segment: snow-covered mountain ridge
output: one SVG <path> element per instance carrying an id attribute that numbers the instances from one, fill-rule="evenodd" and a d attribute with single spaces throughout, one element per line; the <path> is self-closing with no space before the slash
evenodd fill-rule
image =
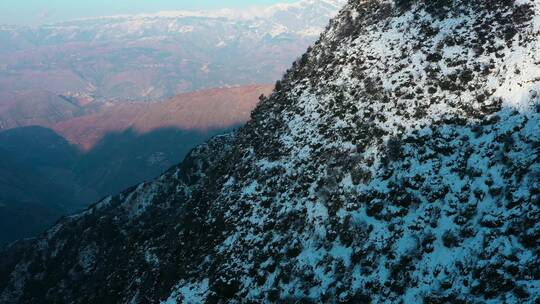
<path id="1" fill-rule="evenodd" d="M 301 0 L 301 1 L 290 3 L 280 3 L 266 7 L 253 7 L 241 9 L 232 9 L 228 8 L 203 11 L 191 11 L 187 10 L 181 11 L 162 11 L 157 13 L 126 15 L 117 15 L 89 18 L 82 18 L 71 21 L 85 21 L 115 19 L 138 19 L 161 18 L 183 18 L 187 17 L 218 18 L 227 18 L 233 20 L 250 20 L 260 18 L 270 18 L 274 17 L 278 14 L 294 10 L 298 11 L 297 19 L 302 18 L 301 14 L 306 11 L 315 7 L 327 17 L 333 17 L 333 12 L 338 11 L 347 3 L 343 0 Z M 328 11 L 323 10 L 328 9 Z"/>
<path id="2" fill-rule="evenodd" d="M 1 301 L 31 303 L 45 298 L 56 302 L 246 303 L 302 302 L 313 303 L 537 303 L 540 292 L 540 73 L 540 1 L 485 1 L 463 0 L 417 1 L 355 0 L 348 3 L 314 47 L 293 64 L 272 95 L 263 99 L 249 123 L 236 133 L 218 137 L 195 150 L 183 163 L 158 179 L 102 201 L 84 213 L 61 221 L 41 238 L 28 244 L 14 244 L 0 262 Z"/>
<path id="3" fill-rule="evenodd" d="M 159 33 L 181 33 L 186 31 L 186 27 L 195 28 L 197 23 L 202 24 L 209 22 L 219 23 L 227 22 L 243 28 L 245 32 L 257 27 L 261 35 L 267 34 L 270 28 L 284 27 L 289 35 L 298 34 L 313 36 L 305 30 L 316 27 L 319 31 L 314 36 L 318 36 L 327 20 L 333 17 L 346 2 L 345 0 L 302 0 L 294 3 L 281 3 L 266 7 L 256 7 L 244 9 L 220 9 L 204 11 L 166 11 L 148 14 L 120 15 L 76 19 L 69 21 L 35 27 L 18 27 L 2 26 L 0 30 L 20 32 L 28 37 L 27 31 L 37 36 L 47 33 L 49 36 L 39 37 L 45 41 L 57 39 L 74 42 L 81 38 L 88 39 L 88 35 L 92 35 L 94 41 L 115 38 L 115 39 L 126 38 L 134 35 L 149 36 L 155 36 Z M 124 31 L 117 31 L 120 27 Z"/>

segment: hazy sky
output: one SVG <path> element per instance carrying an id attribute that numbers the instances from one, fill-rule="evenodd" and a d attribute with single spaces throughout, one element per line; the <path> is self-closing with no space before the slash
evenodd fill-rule
<path id="1" fill-rule="evenodd" d="M 227 7 L 248 7 L 266 5 L 286 2 L 290 3 L 296 1 L 292 0 L 183 0 L 0 0 L 0 24 L 33 25 L 67 20 L 77 18 L 120 14 L 143 13 L 147 13 L 170 10 L 213 9 Z"/>

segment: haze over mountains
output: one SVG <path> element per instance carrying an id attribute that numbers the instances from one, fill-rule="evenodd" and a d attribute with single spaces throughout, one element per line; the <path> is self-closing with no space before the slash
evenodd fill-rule
<path id="1" fill-rule="evenodd" d="M 303 0 L 293 4 L 280 4 L 264 9 L 240 11 L 226 10 L 207 12 L 166 12 L 148 15 L 117 16 L 79 20 L 31 28 L 7 26 L 0 27 L 0 92 L 11 91 L 46 90 L 56 94 L 68 95 L 81 100 L 107 100 L 115 99 L 152 100 L 165 98 L 181 93 L 209 88 L 259 83 L 272 83 L 279 79 L 288 66 L 314 42 L 329 20 L 343 4 L 345 0 Z"/>

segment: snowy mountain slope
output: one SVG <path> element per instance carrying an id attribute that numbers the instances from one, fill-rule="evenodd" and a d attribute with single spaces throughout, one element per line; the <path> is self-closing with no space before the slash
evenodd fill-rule
<path id="1" fill-rule="evenodd" d="M 540 119 L 539 75 L 540 1 L 399 1 L 350 1 L 313 48 L 293 65 L 271 95 L 253 112 L 251 121 L 237 133 L 218 138 L 194 151 L 182 164 L 159 179 L 106 200 L 83 214 L 64 220 L 32 244 L 12 246 L 0 264 L 1 301 L 31 303 L 44 298 L 54 302 L 213 303 L 274 302 L 381 303 L 537 303 L 540 292 Z"/>

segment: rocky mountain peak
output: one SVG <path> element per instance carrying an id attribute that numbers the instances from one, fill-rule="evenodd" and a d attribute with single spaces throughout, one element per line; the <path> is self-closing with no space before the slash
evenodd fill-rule
<path id="1" fill-rule="evenodd" d="M 540 52 L 540 1 L 398 1 L 370 0 L 349 2 L 314 46 L 292 66 L 270 97 L 263 97 L 250 122 L 237 133 L 219 137 L 196 149 L 183 163 L 157 179 L 100 202 L 80 215 L 64 219 L 34 243 L 14 245 L 0 264 L 3 302 L 33 302 L 44 299 L 59 302 L 241 303 L 245 302 L 402 303 L 534 303 L 539 300 L 540 184 Z"/>

